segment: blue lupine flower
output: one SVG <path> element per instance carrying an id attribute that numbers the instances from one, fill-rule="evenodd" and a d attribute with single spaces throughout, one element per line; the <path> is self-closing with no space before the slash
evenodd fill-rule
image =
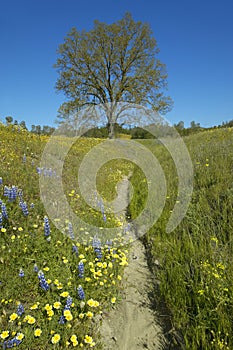
<path id="1" fill-rule="evenodd" d="M 105 214 L 103 214 L 103 219 L 105 223 L 107 219 Z"/>
<path id="2" fill-rule="evenodd" d="M 85 298 L 85 294 L 83 289 L 81 285 L 79 285 L 79 287 L 77 289 L 78 295 L 80 300 L 84 300 Z"/>
<path id="3" fill-rule="evenodd" d="M 38 275 L 39 283 L 42 289 L 46 291 L 48 291 L 49 287 L 49 286 L 46 280 L 43 272 L 41 271 L 39 271 Z"/>
<path id="4" fill-rule="evenodd" d="M 65 324 L 66 320 L 63 314 L 62 316 L 60 316 L 59 320 L 59 324 Z"/>
<path id="5" fill-rule="evenodd" d="M 108 246 L 108 250 L 109 252 L 112 246 L 112 241 L 110 240 L 109 242 L 107 239 L 106 244 Z"/>
<path id="6" fill-rule="evenodd" d="M 0 230 L 3 226 L 2 225 L 3 221 L 2 214 L 0 212 Z"/>
<path id="7" fill-rule="evenodd" d="M 26 154 L 24 154 L 23 159 L 23 163 L 26 163 Z"/>
<path id="8" fill-rule="evenodd" d="M 3 195 L 7 197 L 8 197 L 9 189 L 5 184 L 4 188 L 4 192 Z"/>
<path id="9" fill-rule="evenodd" d="M 72 302 L 73 302 L 71 297 L 69 296 L 68 295 L 66 302 L 66 306 L 65 304 L 64 310 L 70 310 L 70 308 L 72 304 Z"/>
<path id="10" fill-rule="evenodd" d="M 17 311 L 16 312 L 18 316 L 20 316 L 25 312 L 24 308 L 22 304 L 19 304 L 17 308 Z"/>
<path id="11" fill-rule="evenodd" d="M 75 239 L 72 225 L 71 223 L 68 224 L 68 228 L 69 234 L 71 239 L 74 240 Z"/>
<path id="12" fill-rule="evenodd" d="M 18 190 L 16 186 L 12 186 L 12 187 L 8 189 L 8 197 L 10 201 L 12 201 L 16 200 L 17 194 L 17 190 Z"/>
<path id="13" fill-rule="evenodd" d="M 18 189 L 18 195 L 20 200 L 23 201 L 23 190 L 20 189 L 22 188 Z"/>
<path id="14" fill-rule="evenodd" d="M 98 236 L 94 236 L 92 244 L 93 247 L 95 252 L 96 252 L 96 255 L 99 260 L 101 260 L 102 256 L 101 242 L 100 241 L 97 237 Z"/>
<path id="15" fill-rule="evenodd" d="M 39 175 L 41 174 L 42 169 L 40 167 L 36 167 L 36 170 Z"/>
<path id="16" fill-rule="evenodd" d="M 78 267 L 79 272 L 78 276 L 81 278 L 85 277 L 84 276 L 84 263 L 83 262 L 79 262 Z"/>
<path id="17" fill-rule="evenodd" d="M 22 210 L 23 205 L 23 201 L 20 197 L 19 204 L 19 205 Z"/>
<path id="18" fill-rule="evenodd" d="M 21 268 L 19 273 L 19 277 L 24 277 L 25 275 L 23 269 Z"/>
<path id="19" fill-rule="evenodd" d="M 34 209 L 35 206 L 34 203 L 31 203 L 30 206 L 30 208 Z"/>
<path id="20" fill-rule="evenodd" d="M 0 185 L 4 184 L 3 183 L 2 177 L 0 177 Z"/>
<path id="21" fill-rule="evenodd" d="M 49 236 L 50 234 L 50 227 L 48 217 L 44 217 L 44 228 L 45 236 Z"/>
<path id="22" fill-rule="evenodd" d="M 7 219 L 8 219 L 8 216 L 6 207 L 4 203 L 1 204 L 2 216 Z"/>
<path id="23" fill-rule="evenodd" d="M 30 215 L 29 214 L 28 209 L 26 202 L 23 202 L 21 206 L 23 214 L 26 216 Z"/>
<path id="24" fill-rule="evenodd" d="M 78 251 L 78 247 L 75 245 L 72 246 L 72 251 L 77 254 L 75 255 L 78 256 L 79 252 Z"/>
<path id="25" fill-rule="evenodd" d="M 22 340 L 23 339 L 19 339 L 17 338 L 19 334 L 17 332 L 17 334 L 14 338 L 10 340 L 4 341 L 3 345 L 3 349 L 10 348 L 14 348 L 15 346 L 19 346 L 21 344 Z"/>
<path id="26" fill-rule="evenodd" d="M 38 266 L 35 264 L 34 265 L 34 269 L 33 267 L 34 272 L 38 272 L 39 270 Z"/>

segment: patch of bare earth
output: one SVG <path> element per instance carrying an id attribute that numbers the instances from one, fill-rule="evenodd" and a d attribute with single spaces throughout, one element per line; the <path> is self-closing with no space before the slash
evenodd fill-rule
<path id="1" fill-rule="evenodd" d="M 158 350 L 163 349 L 165 341 L 162 328 L 159 323 L 157 316 L 151 305 L 149 294 L 153 290 L 152 276 L 147 263 L 146 252 L 144 246 L 138 238 L 131 244 L 129 264 L 125 269 L 123 280 L 124 288 L 122 295 L 122 301 L 116 305 L 116 307 L 103 315 L 101 330 L 102 340 L 105 350 L 137 350 L 141 349 Z M 118 196 L 127 205 L 128 198 L 127 194 L 128 184 L 128 180 L 124 179 L 118 188 Z"/>

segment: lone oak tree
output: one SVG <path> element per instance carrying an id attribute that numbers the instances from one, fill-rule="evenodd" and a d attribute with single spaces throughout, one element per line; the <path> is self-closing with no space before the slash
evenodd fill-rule
<path id="1" fill-rule="evenodd" d="M 110 138 L 114 138 L 114 126 L 117 122 L 120 113 L 115 113 L 117 102 L 132 103 L 151 108 L 156 111 L 165 113 L 172 107 L 172 101 L 170 97 L 164 95 L 163 91 L 166 87 L 167 81 L 167 75 L 165 65 L 156 57 L 159 52 L 156 41 L 148 24 L 134 21 L 130 13 L 126 13 L 121 20 L 111 24 L 102 23 L 96 20 L 93 29 L 89 31 L 79 31 L 75 28 L 71 29 L 64 41 L 59 47 L 58 52 L 59 56 L 55 65 L 59 75 L 56 84 L 57 91 L 63 91 L 68 100 L 60 106 L 58 117 L 66 120 L 74 113 L 89 105 L 96 105 L 103 104 L 105 109 L 105 116 Z"/>

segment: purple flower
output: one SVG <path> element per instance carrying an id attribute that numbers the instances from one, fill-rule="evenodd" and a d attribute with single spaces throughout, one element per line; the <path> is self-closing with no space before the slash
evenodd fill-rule
<path id="1" fill-rule="evenodd" d="M 16 312 L 18 316 L 21 316 L 25 311 L 23 305 L 20 303 L 17 308 L 17 311 Z"/>
<path id="2" fill-rule="evenodd" d="M 28 216 L 29 215 L 28 208 L 26 202 L 22 202 L 21 207 L 22 211 L 25 216 Z"/>
<path id="3" fill-rule="evenodd" d="M 63 314 L 62 316 L 60 316 L 59 320 L 59 324 L 65 324 L 66 320 Z"/>
<path id="4" fill-rule="evenodd" d="M 39 270 L 38 266 L 35 264 L 34 265 L 34 269 L 33 267 L 34 271 L 34 272 L 38 272 Z"/>
<path id="5" fill-rule="evenodd" d="M 2 216 L 7 219 L 8 219 L 8 216 L 6 207 L 4 203 L 1 204 Z"/>
<path id="6" fill-rule="evenodd" d="M 17 190 L 18 190 L 16 186 L 12 186 L 11 188 L 8 188 L 8 195 L 9 201 L 13 201 L 16 200 L 17 194 Z"/>
<path id="7" fill-rule="evenodd" d="M 19 273 L 19 277 L 24 277 L 25 275 L 23 269 L 21 268 Z"/>
<path id="8" fill-rule="evenodd" d="M 43 272 L 41 271 L 39 271 L 38 275 L 39 283 L 42 289 L 46 291 L 48 291 L 49 287 L 49 286 L 46 280 Z"/>
<path id="9" fill-rule="evenodd" d="M 92 244 L 93 247 L 95 252 L 96 252 L 96 255 L 99 260 L 101 260 L 102 256 L 102 252 L 101 243 L 99 239 L 98 240 L 97 236 L 94 236 Z"/>
<path id="10" fill-rule="evenodd" d="M 85 298 L 85 294 L 83 289 L 81 285 L 79 285 L 79 287 L 77 289 L 78 295 L 80 300 L 84 300 Z"/>
<path id="11" fill-rule="evenodd" d="M 78 267 L 79 275 L 78 273 L 79 278 L 83 278 L 84 276 L 84 263 L 83 262 L 79 262 Z"/>
<path id="12" fill-rule="evenodd" d="M 64 310 L 70 310 L 70 308 L 72 304 L 72 302 L 73 302 L 71 297 L 69 296 L 68 295 L 66 302 L 66 306 L 65 304 Z"/>
<path id="13" fill-rule="evenodd" d="M 49 236 L 50 234 L 50 228 L 49 221 L 47 217 L 44 217 L 44 228 L 45 236 Z"/>
<path id="14" fill-rule="evenodd" d="M 9 189 L 5 184 L 4 188 L 4 192 L 3 195 L 7 197 L 8 197 Z"/>
<path id="15" fill-rule="evenodd" d="M 76 245 L 72 245 L 72 251 L 77 254 L 75 255 L 78 256 L 78 247 Z"/>
<path id="16" fill-rule="evenodd" d="M 10 340 L 4 341 L 3 345 L 3 349 L 10 348 L 14 348 L 15 346 L 19 346 L 21 344 L 22 340 L 23 339 L 18 339 L 18 333 L 14 338 Z"/>

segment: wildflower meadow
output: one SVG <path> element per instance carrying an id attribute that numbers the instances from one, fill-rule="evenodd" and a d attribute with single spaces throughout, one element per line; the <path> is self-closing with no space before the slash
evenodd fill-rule
<path id="1" fill-rule="evenodd" d="M 193 184 L 194 188 L 188 210 L 183 220 L 173 232 L 166 233 L 166 224 L 173 210 L 175 203 L 179 204 L 181 200 L 177 195 L 178 179 L 173 161 L 170 154 L 161 146 L 152 146 L 149 140 L 140 141 L 151 149 L 159 160 L 166 174 L 167 184 L 167 195 L 165 207 L 162 215 L 155 225 L 142 239 L 147 247 L 152 270 L 159 282 L 159 291 L 155 292 L 157 303 L 161 302 L 165 303 L 170 311 L 169 321 L 172 329 L 169 333 L 169 338 L 175 349 L 195 350 L 200 349 L 210 350 L 225 349 L 233 349 L 233 339 L 232 335 L 233 323 L 233 237 L 232 233 L 233 223 L 233 183 L 232 179 L 233 163 L 233 128 L 222 128 L 200 132 L 183 138 L 192 160 L 194 172 Z M 145 180 L 140 169 L 136 169 L 132 178 L 135 196 L 131 202 L 129 210 L 134 219 L 143 208 L 147 197 Z M 166 316 L 163 320 L 166 324 L 168 316 Z"/>
<path id="2" fill-rule="evenodd" d="M 116 237 L 113 241 L 101 242 L 99 238 L 94 236 L 90 238 L 86 245 L 80 243 L 75 240 L 72 224 L 67 221 L 67 235 L 62 234 L 50 221 L 45 212 L 40 199 L 38 180 L 40 176 L 48 177 L 57 176 L 51 168 L 40 169 L 40 158 L 43 148 L 47 141 L 46 137 L 39 137 L 18 128 L 1 126 L 1 158 L 0 203 L 1 207 L 0 222 L 0 244 L 1 248 L 0 267 L 1 272 L 0 289 L 1 293 L 0 302 L 0 343 L 2 348 L 38 349 L 91 348 L 101 348 L 98 330 L 99 323 L 103 311 L 113 307 L 118 300 L 124 266 L 128 264 L 128 250 L 121 242 L 121 237 Z M 69 181 L 64 178 L 68 198 L 72 207 L 90 220 L 98 221 L 99 225 L 121 225 L 120 220 L 104 213 L 104 208 L 101 212 L 86 211 L 75 188 L 72 188 L 71 175 L 68 171 Z M 79 144 L 77 157 L 83 154 L 95 140 L 84 140 Z M 80 234 L 85 234 L 85 227 L 80 227 Z"/>
<path id="3" fill-rule="evenodd" d="M 122 233 L 111 240 L 103 240 L 97 235 L 88 233 L 85 225 L 77 230 L 68 219 L 65 223 L 65 235 L 58 229 L 47 214 L 40 197 L 39 181 L 41 177 L 48 179 L 59 176 L 51 166 L 41 168 L 40 159 L 49 137 L 36 135 L 13 125 L 8 126 L 0 125 L 0 249 L 0 346 L 4 349 L 12 348 L 40 350 L 44 349 L 89 348 L 102 349 L 104 341 L 99 332 L 101 320 L 106 311 L 116 307 L 121 298 L 124 268 L 128 265 L 130 245 L 124 242 L 126 218 L 115 216 L 105 210 L 105 203 L 97 198 L 99 211 L 89 207 L 82 198 L 76 179 L 79 164 L 90 149 L 102 141 L 94 138 L 81 138 L 71 149 L 65 161 L 63 180 L 64 192 L 72 210 L 88 222 L 99 227 L 122 227 Z M 151 270 L 159 283 L 159 287 L 155 288 L 153 299 L 166 305 L 172 329 L 169 334 L 170 344 L 176 349 L 199 350 L 233 349 L 232 327 L 233 323 L 233 266 L 233 192 L 232 181 L 233 159 L 233 128 L 222 128 L 195 133 L 183 138 L 190 154 L 194 171 L 194 189 L 188 210 L 183 220 L 172 233 L 166 233 L 166 224 L 176 203 L 181 200 L 177 197 L 178 177 L 171 155 L 159 144 L 155 146 L 149 139 L 137 141 L 149 148 L 156 156 L 164 170 L 167 182 L 167 193 L 166 202 L 162 215 L 146 235 L 141 238 L 146 247 Z M 116 185 L 125 175 L 129 176 L 134 189 L 133 196 L 127 211 L 128 220 L 134 219 L 142 211 L 148 195 L 145 175 L 139 167 L 128 161 L 116 159 L 108 162 L 97 174 L 97 189 L 107 201 L 116 196 Z M 86 238 L 86 242 L 80 243 L 76 238 L 79 234 Z M 167 321 L 161 313 L 160 319 L 163 326 Z"/>

